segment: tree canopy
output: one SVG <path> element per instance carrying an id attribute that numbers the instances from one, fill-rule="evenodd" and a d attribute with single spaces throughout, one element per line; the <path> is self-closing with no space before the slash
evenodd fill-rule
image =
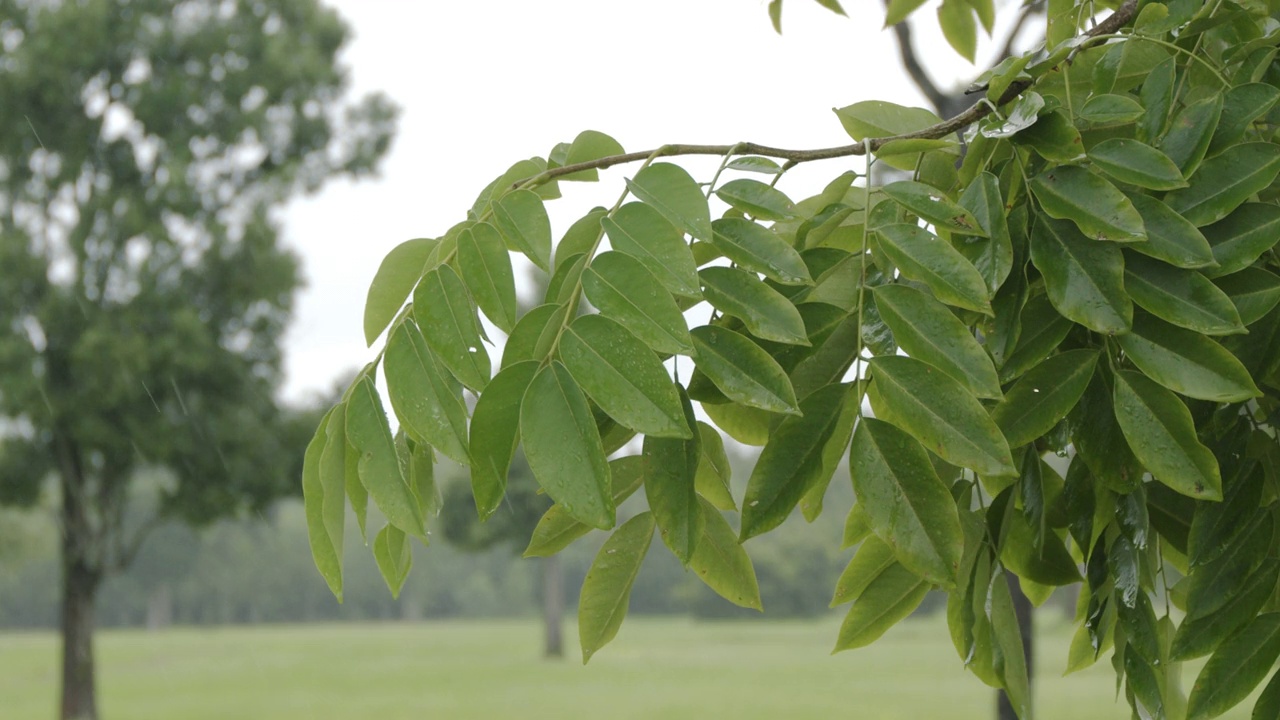
<path id="1" fill-rule="evenodd" d="M 307 452 L 302 480 L 316 564 L 339 597 L 345 507 L 354 506 L 362 534 L 369 497 L 387 519 L 372 552 L 393 586 L 409 571 L 412 537 L 423 539 L 434 509 L 425 492 L 435 451 L 470 466 L 475 506 L 486 518 L 500 502 L 517 445 L 552 505 L 534 531 L 529 554 L 553 553 L 594 529 L 610 532 L 581 588 L 579 625 L 584 661 L 614 638 L 623 622 L 633 581 L 655 538 L 719 595 L 746 608 L 761 606 L 747 541 L 801 515 L 818 516 L 839 460 L 847 454 L 855 499 L 842 540 L 857 551 L 833 590 L 833 604 L 852 604 L 834 645 L 837 651 L 870 645 L 935 589 L 947 593 L 949 629 L 959 658 L 982 682 L 1005 690 L 1021 717 L 1031 715 L 1028 679 L 1007 576 L 1039 603 L 1059 586 L 1080 585 L 1071 671 L 1109 657 L 1135 717 L 1210 718 L 1239 703 L 1265 680 L 1280 653 L 1276 516 L 1280 458 L 1273 418 L 1280 402 L 1279 202 L 1277 5 L 1259 0 L 1083 2 L 1048 0 L 1043 44 L 1024 55 L 1012 51 L 972 86 L 973 105 L 946 121 L 927 110 L 863 100 L 834 111 L 854 143 L 829 149 L 783 149 L 760 144 L 670 145 L 630 154 L 610 136 L 592 130 L 508 169 L 440 237 L 409 240 L 390 253 L 372 282 L 365 311 L 366 339 L 386 342 L 319 427 Z M 554 235 L 545 208 L 566 181 L 596 181 L 600 169 L 630 164 L 621 196 Z M 954 50 L 973 59 L 978 33 L 993 31 L 997 8 L 987 0 L 943 0 L 936 17 Z M 743 497 L 733 498 L 722 470 L 723 436 L 763 447 Z M 517 314 L 512 254 L 521 255 L 550 277 L 542 305 Z M 798 164 L 836 160 L 832 181 L 816 195 L 794 201 L 787 193 L 787 172 Z M 1280 717 L 1280 674 L 1258 698 L 1254 718 Z M 695 179 L 678 157 L 722 156 L 714 176 Z M 374 381 L 380 367 L 400 429 L 394 437 Z M 922 2 L 890 0 L 885 24 L 903 23 Z M 1180 683 L 1184 660 L 1210 658 L 1187 694 Z M 642 491 L 648 510 L 619 518 L 618 504 Z M 782 1 L 772 0 L 768 11 L 780 31 Z"/>
<path id="2" fill-rule="evenodd" d="M 155 518 L 209 519 L 265 503 L 296 488 L 287 478 L 302 467 L 292 458 L 308 437 L 276 404 L 281 362 L 279 343 L 300 280 L 296 255 L 281 245 L 274 209 L 295 193 L 314 189 L 331 176 L 368 174 L 388 146 L 396 112 L 388 101 L 375 95 L 353 105 L 343 99 L 348 77 L 335 59 L 348 34 L 339 17 L 312 0 L 217 2 L 210 0 L 80 0 L 76 1 L 0 0 L 0 183 L 0 455 L 0 502 L 32 503 L 54 475 L 60 490 L 64 577 L 64 717 L 94 717 L 91 652 L 92 599 L 103 575 L 128 562 L 154 520 L 126 517 L 130 483 L 141 469 L 161 469 L 168 479 Z"/>

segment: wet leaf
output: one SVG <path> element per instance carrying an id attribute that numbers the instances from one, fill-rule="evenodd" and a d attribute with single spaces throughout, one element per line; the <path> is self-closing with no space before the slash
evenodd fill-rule
<path id="1" fill-rule="evenodd" d="M 652 540 L 655 524 L 652 513 L 644 512 L 627 521 L 612 534 L 597 554 L 583 582 L 578 611 L 579 634 L 585 665 L 592 655 L 615 637 L 627 613 L 631 590 Z"/>

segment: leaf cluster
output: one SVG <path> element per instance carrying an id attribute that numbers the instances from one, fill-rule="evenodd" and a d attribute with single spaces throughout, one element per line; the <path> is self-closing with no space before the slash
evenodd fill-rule
<path id="1" fill-rule="evenodd" d="M 1260 2 L 1125 2 L 1107 24 L 1082 34 L 1096 5 L 1054 0 L 1043 48 L 1002 62 L 974 86 L 993 110 L 958 136 L 928 111 L 880 102 L 859 102 L 835 111 L 850 136 L 873 150 L 861 172 L 844 172 L 814 196 L 794 201 L 782 191 L 787 165 L 730 151 L 715 176 L 701 183 L 659 151 L 630 176 L 620 200 L 575 222 L 554 247 L 544 205 L 566 180 L 594 180 L 594 169 L 556 176 L 555 167 L 623 154 L 617 142 L 593 131 L 512 168 L 482 192 L 465 220 L 440 238 L 409 241 L 392 252 L 372 284 L 364 329 L 370 343 L 390 327 L 381 366 L 409 448 L 430 446 L 469 466 L 480 516 L 493 512 L 517 444 L 553 505 L 538 526 L 526 554 L 552 554 L 594 528 L 611 531 L 583 586 L 579 620 L 585 658 L 618 633 L 633 580 L 654 537 L 729 601 L 758 608 L 759 594 L 744 541 L 774 529 L 799 510 L 812 520 L 846 452 L 856 499 L 843 542 L 858 549 L 836 586 L 833 604 L 852 603 L 835 649 L 866 646 L 914 609 L 932 588 L 948 593 L 948 622 L 959 657 L 981 681 L 1005 689 L 1022 717 L 1030 715 L 1028 680 L 1006 575 L 1040 603 L 1058 586 L 1082 584 L 1069 668 L 1085 668 L 1108 653 L 1135 717 L 1209 718 L 1235 705 L 1263 680 L 1280 654 L 1276 518 L 1280 457 L 1273 420 L 1280 403 L 1280 288 L 1275 251 L 1280 220 L 1280 73 L 1271 5 Z M 374 361 L 349 395 L 346 426 L 331 420 L 316 449 L 351 435 L 369 437 L 362 461 L 386 474 L 320 466 L 307 506 L 325 510 L 372 493 L 397 534 L 422 534 L 422 515 L 395 516 L 425 504 L 409 462 L 399 462 L 373 387 Z M 521 253 L 551 277 L 542 305 L 516 317 L 512 253 Z M 741 499 L 730 494 L 722 436 L 763 448 Z M 991 27 L 983 3 L 944 3 L 939 14 L 951 43 L 966 53 L 969 22 Z M 336 543 L 313 534 L 317 561 L 337 591 Z M 495 376 L 480 315 L 509 335 Z M 1180 686 L 1181 662 L 1209 655 L 1188 697 Z M 643 489 L 649 509 L 620 523 L 615 508 Z M 1275 717 L 1280 679 L 1270 681 L 1254 717 Z M 875 163 L 909 176 L 878 186 L 868 178 Z M 920 3 L 890 2 L 890 23 L 906 18 Z"/>

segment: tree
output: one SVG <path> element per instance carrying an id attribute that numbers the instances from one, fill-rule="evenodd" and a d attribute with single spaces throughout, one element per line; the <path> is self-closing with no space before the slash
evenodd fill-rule
<path id="1" fill-rule="evenodd" d="M 617 635 L 638 567 L 655 534 L 712 589 L 742 606 L 760 605 L 746 542 L 802 513 L 817 515 L 839 458 L 847 452 L 855 497 L 843 540 L 858 549 L 835 589 L 835 601 L 852 604 L 835 644 L 838 651 L 871 644 L 935 588 L 947 592 L 949 629 L 959 657 L 981 681 L 1006 691 L 1020 717 L 1031 713 L 1027 666 L 1007 578 L 1040 603 L 1058 586 L 1081 586 L 1069 668 L 1090 666 L 1108 652 L 1135 717 L 1209 718 L 1240 702 L 1265 679 L 1280 653 L 1276 518 L 1280 457 L 1273 418 L 1280 405 L 1280 260 L 1274 252 L 1280 216 L 1279 71 L 1271 3 L 1049 2 L 1042 47 L 1007 57 L 974 84 L 975 103 L 947 121 L 924 109 L 861 101 L 836 110 L 853 144 L 796 151 L 751 143 L 667 146 L 631 154 L 603 133 L 587 131 L 542 157 L 518 162 L 485 189 L 462 221 L 438 238 L 409 241 L 392 251 L 372 282 L 364 321 L 370 345 L 386 330 L 386 343 L 315 434 L 303 470 L 307 504 L 319 518 L 310 537 L 317 564 L 336 592 L 342 585 L 335 549 L 341 506 L 374 500 L 389 520 L 374 548 L 391 574 L 405 571 L 410 537 L 425 533 L 412 478 L 401 470 L 373 378 L 381 365 L 392 407 L 412 440 L 469 464 L 480 513 L 496 503 L 517 444 L 553 505 L 547 516 L 566 543 L 596 528 L 610 532 L 582 587 L 578 621 L 585 660 Z M 596 181 L 598 169 L 631 163 L 622 197 L 568 227 L 554 253 L 544 204 L 564 181 Z M 748 482 L 736 533 L 709 453 L 723 434 L 764 448 Z M 951 46 L 971 57 L 978 31 L 996 23 L 992 2 L 944 0 L 937 15 Z M 785 193 L 787 171 L 799 163 L 864 156 L 862 171 L 839 174 L 819 194 L 794 203 Z M 543 304 L 517 317 L 510 259 L 519 252 L 552 277 Z M 721 155 L 721 169 L 701 184 L 670 157 Z M 478 313 L 509 336 L 494 375 Z M 1280 676 L 1273 676 L 1257 702 L 1254 717 L 1280 717 Z M 643 488 L 650 509 L 619 523 L 617 504 Z M 1210 656 L 1187 696 L 1180 685 L 1183 660 Z M 887 24 L 904 21 L 921 3 L 893 0 Z M 883 164 L 911 174 L 877 184 L 870 170 Z M 607 459 L 636 435 L 642 451 Z M 782 2 L 768 5 L 777 26 Z"/>
<path id="2" fill-rule="evenodd" d="M 280 244 L 273 210 L 299 191 L 314 190 L 331 176 L 368 174 L 389 144 L 395 113 L 389 102 L 376 96 L 345 105 L 346 75 L 334 60 L 348 33 L 338 16 L 311 0 L 269 3 L 201 0 L 72 1 L 0 0 L 0 124 L 0 295 L 0 490 L 6 503 L 32 503 L 52 475 L 59 490 L 63 575 L 63 718 L 96 718 L 92 641 L 94 597 L 105 576 L 129 563 L 149 528 L 167 517 L 199 522 L 264 504 L 293 489 L 291 448 L 304 447 L 307 435 L 283 415 L 273 396 L 280 377 L 279 342 L 299 279 L 297 258 Z M 145 469 L 163 469 L 169 480 L 152 518 L 126 517 L 132 479 Z"/>

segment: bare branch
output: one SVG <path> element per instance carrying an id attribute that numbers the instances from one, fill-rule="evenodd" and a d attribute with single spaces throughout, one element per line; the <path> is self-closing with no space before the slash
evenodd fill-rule
<path id="1" fill-rule="evenodd" d="M 909 139 L 939 139 L 961 130 L 991 113 L 992 105 L 980 100 L 955 117 L 918 131 L 882 138 L 869 138 L 863 141 L 841 146 L 804 150 L 777 148 L 749 142 L 725 145 L 674 144 L 651 150 L 615 155 L 554 168 L 514 183 L 513 187 L 540 185 L 560 177 L 585 170 L 610 168 L 615 165 L 641 161 L 654 157 L 702 155 L 759 155 L 788 161 L 789 166 L 806 162 L 862 155 L 876 150 L 893 141 Z M 1115 12 L 1082 36 L 1092 38 L 1114 33 L 1130 21 L 1136 13 L 1137 0 L 1126 0 Z M 1033 78 L 1013 82 L 994 105 L 1002 105 L 1011 101 L 1034 84 Z"/>
<path id="2" fill-rule="evenodd" d="M 909 20 L 905 19 L 893 26 L 902 64 L 907 71 L 913 82 L 940 114 L 946 115 L 945 109 L 953 102 L 952 97 L 939 89 L 917 57 L 914 46 Z"/>
<path id="3" fill-rule="evenodd" d="M 1005 43 L 999 55 L 996 59 L 997 64 L 1013 55 L 1014 45 L 1023 28 L 1029 19 L 1044 9 L 1043 0 L 1034 0 L 1025 5 L 1008 35 Z"/>

